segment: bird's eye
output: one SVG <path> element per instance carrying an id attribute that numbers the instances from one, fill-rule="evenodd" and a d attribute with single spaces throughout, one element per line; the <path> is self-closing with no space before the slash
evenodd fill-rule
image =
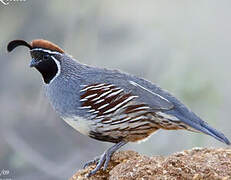
<path id="1" fill-rule="evenodd" d="M 44 60 L 48 60 L 50 56 L 47 54 L 46 53 L 43 57 Z"/>

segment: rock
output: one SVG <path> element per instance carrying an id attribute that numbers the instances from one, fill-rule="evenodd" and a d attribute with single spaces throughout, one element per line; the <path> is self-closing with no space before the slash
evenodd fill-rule
<path id="1" fill-rule="evenodd" d="M 87 173 L 95 167 L 95 165 L 90 166 L 87 168 L 79 171 L 69 180 L 83 180 L 87 179 L 96 180 L 134 180 L 138 179 L 143 180 L 167 180 L 165 179 L 177 180 L 231 180 L 231 149 L 218 149 L 198 148 L 194 148 L 194 149 L 176 153 L 166 157 L 158 156 L 149 157 L 140 155 L 136 152 L 132 151 L 124 151 L 115 153 L 112 158 L 109 165 L 107 171 L 100 170 L 93 176 L 89 178 L 85 177 Z"/>

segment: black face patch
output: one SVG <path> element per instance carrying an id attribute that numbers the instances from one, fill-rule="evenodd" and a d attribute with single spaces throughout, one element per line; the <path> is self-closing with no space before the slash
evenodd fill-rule
<path id="1" fill-rule="evenodd" d="M 31 52 L 31 56 L 37 63 L 34 67 L 42 74 L 44 82 L 47 84 L 53 79 L 58 72 L 58 68 L 53 56 L 54 56 L 54 54 L 50 54 L 41 50 L 32 50 Z"/>

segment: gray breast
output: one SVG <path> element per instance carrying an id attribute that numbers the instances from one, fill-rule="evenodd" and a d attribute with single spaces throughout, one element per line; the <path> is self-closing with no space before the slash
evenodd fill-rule
<path id="1" fill-rule="evenodd" d="M 56 112 L 62 117 L 69 117 L 75 115 L 80 115 L 79 108 L 80 104 L 79 99 L 79 84 L 78 80 L 73 80 L 71 79 L 65 80 L 61 75 L 54 80 L 51 84 L 45 85 L 45 93 Z"/>

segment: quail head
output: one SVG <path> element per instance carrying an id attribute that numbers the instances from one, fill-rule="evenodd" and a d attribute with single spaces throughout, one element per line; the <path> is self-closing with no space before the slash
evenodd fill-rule
<path id="1" fill-rule="evenodd" d="M 95 174 L 101 168 L 106 169 L 113 153 L 128 142 L 136 142 L 144 139 L 148 137 L 159 129 L 172 130 L 185 130 L 205 133 L 226 144 L 230 145 L 229 141 L 222 133 L 211 127 L 207 123 L 202 120 L 177 99 L 169 93 L 156 85 L 144 79 L 115 70 L 111 70 L 84 65 L 77 61 L 67 54 L 58 46 L 46 40 L 39 39 L 28 43 L 23 40 L 15 40 L 10 42 L 7 47 L 9 52 L 19 46 L 25 46 L 29 48 L 32 59 L 30 65 L 38 70 L 41 74 L 44 82 L 45 92 L 52 106 L 62 119 L 79 132 L 97 140 L 110 142 L 115 144 L 103 153 L 100 157 L 85 164 L 87 166 L 93 163 L 97 163 L 95 169 L 90 172 L 88 176 Z"/>

